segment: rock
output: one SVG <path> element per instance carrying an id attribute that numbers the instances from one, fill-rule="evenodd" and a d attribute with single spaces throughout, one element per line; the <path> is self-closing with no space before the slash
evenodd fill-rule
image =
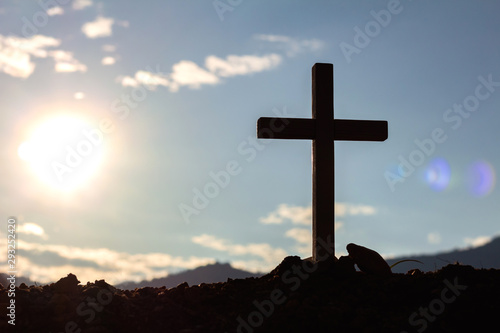
<path id="1" fill-rule="evenodd" d="M 350 258 L 351 257 L 362 272 L 366 273 L 371 274 L 382 276 L 390 276 L 392 273 L 390 268 L 386 261 L 376 251 L 369 249 L 365 247 L 351 243 L 346 246 Z"/>
<path id="2" fill-rule="evenodd" d="M 57 293 L 62 293 L 71 294 L 79 292 L 77 287 L 80 282 L 74 274 L 70 273 L 69 273 L 67 277 L 63 278 L 62 278 L 57 282 L 56 282 L 54 286 L 56 294 Z"/>

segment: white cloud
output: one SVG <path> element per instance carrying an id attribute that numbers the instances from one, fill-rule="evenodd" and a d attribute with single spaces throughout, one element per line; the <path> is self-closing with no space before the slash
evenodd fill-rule
<path id="1" fill-rule="evenodd" d="M 292 206 L 285 204 L 280 204 L 276 210 L 272 212 L 266 217 L 260 218 L 260 222 L 266 224 L 282 224 L 286 219 L 291 220 L 292 224 L 311 225 L 312 221 L 312 206 L 301 207 L 303 206 Z"/>
<path id="2" fill-rule="evenodd" d="M 105 57 L 101 60 L 101 64 L 104 65 L 112 65 L 116 63 L 116 59 L 114 57 L 108 56 L 106 57 Z"/>
<path id="3" fill-rule="evenodd" d="M 356 204 L 358 205 L 343 203 L 335 203 L 335 214 L 337 217 L 341 217 L 351 215 L 353 216 L 358 215 L 375 215 L 376 213 L 376 209 L 372 206 L 364 205 Z"/>
<path id="4" fill-rule="evenodd" d="M 301 40 L 281 35 L 263 34 L 253 36 L 255 39 L 273 43 L 288 56 L 291 57 L 303 52 L 312 52 L 317 51 L 323 48 L 325 44 L 324 42 L 318 39 L 303 39 Z"/>
<path id="5" fill-rule="evenodd" d="M 244 56 L 230 55 L 225 58 L 227 59 L 222 59 L 215 56 L 208 56 L 205 61 L 206 68 L 211 72 L 221 77 L 229 77 L 239 75 L 245 75 L 253 73 L 271 69 L 279 65 L 282 60 L 281 56 L 277 54 L 270 54 L 265 56 L 243 55 Z"/>
<path id="6" fill-rule="evenodd" d="M 429 244 L 440 244 L 442 239 L 440 234 L 437 232 L 432 232 L 427 235 L 427 240 Z"/>
<path id="7" fill-rule="evenodd" d="M 297 252 L 303 257 L 307 257 L 311 255 L 312 243 L 312 234 L 310 229 L 300 228 L 292 228 L 285 233 L 285 236 L 294 239 L 297 243 L 295 247 L 294 247 Z"/>
<path id="8" fill-rule="evenodd" d="M 36 35 L 29 38 L 16 37 L 12 36 L 6 37 L 0 35 L 0 71 L 15 77 L 26 78 L 32 74 L 36 66 L 31 57 L 38 58 L 52 58 L 55 62 L 55 68 L 56 72 L 73 72 L 78 71 L 85 72 L 87 67 L 74 58 L 72 53 L 64 50 L 48 50 L 46 49 L 57 47 L 61 44 L 60 40 L 50 37 L 42 35 Z"/>
<path id="9" fill-rule="evenodd" d="M 79 71 L 82 72 L 86 72 L 87 68 L 84 64 L 74 63 L 60 62 L 55 64 L 55 68 L 56 72 L 75 72 Z"/>
<path id="10" fill-rule="evenodd" d="M 87 7 L 92 6 L 93 3 L 92 0 L 74 0 L 72 8 L 75 10 L 81 10 Z"/>
<path id="11" fill-rule="evenodd" d="M 103 279 L 112 284 L 127 280 L 139 281 L 145 279 L 151 279 L 166 276 L 171 268 L 193 269 L 199 266 L 210 264 L 215 262 L 213 258 L 191 256 L 187 258 L 161 253 L 131 254 L 124 252 L 120 252 L 105 248 L 87 248 L 63 245 L 34 243 L 18 240 L 17 246 L 23 249 L 23 263 L 22 275 L 41 283 L 54 282 L 71 272 L 77 276 L 82 283 L 99 279 Z M 92 266 L 66 264 L 61 266 L 55 266 L 39 265 L 30 259 L 30 253 L 35 253 L 39 256 L 48 255 L 56 255 L 68 260 L 77 260 L 81 262 L 91 262 Z M 0 247 L 5 248 L 7 245 L 6 236 L 0 238 Z M 0 260 L 6 262 L 6 251 L 0 254 Z"/>
<path id="12" fill-rule="evenodd" d="M 39 225 L 35 223 L 27 222 L 28 223 L 23 223 L 17 226 L 17 227 L 16 231 L 20 233 L 29 234 L 35 235 L 42 238 L 43 239 L 47 239 L 48 237 L 43 228 Z"/>
<path id="13" fill-rule="evenodd" d="M 309 229 L 301 228 L 292 228 L 286 232 L 285 236 L 293 239 L 297 241 L 298 243 L 307 244 L 311 243 L 312 235 L 311 231 Z"/>
<path id="14" fill-rule="evenodd" d="M 283 224 L 286 220 L 290 220 L 294 224 L 307 225 L 311 225 L 312 221 L 312 206 L 293 206 L 286 204 L 280 204 L 277 209 L 266 216 L 259 219 L 260 222 L 266 224 Z M 342 217 L 350 215 L 372 215 L 376 214 L 376 210 L 374 207 L 366 205 L 358 205 L 342 203 L 335 203 L 335 217 Z M 340 227 L 342 223 L 336 223 L 336 228 Z"/>
<path id="15" fill-rule="evenodd" d="M 192 89 L 198 89 L 203 85 L 212 85 L 219 84 L 222 78 L 240 75 L 246 75 L 274 68 L 281 62 L 281 57 L 276 54 L 270 54 L 259 57 L 259 56 L 246 55 L 240 56 L 231 55 L 223 59 L 213 56 L 208 56 L 205 60 L 206 69 L 191 61 L 183 60 L 177 63 L 172 66 L 172 72 L 168 75 L 162 75 L 162 80 L 157 85 L 162 85 L 169 88 L 171 92 L 177 92 L 181 86 L 186 86 Z M 136 73 L 134 78 L 128 76 L 120 77 L 116 80 L 124 86 L 128 86 L 135 87 L 143 83 L 137 77 L 137 73 L 142 71 Z"/>
<path id="16" fill-rule="evenodd" d="M 173 72 L 169 75 L 173 83 L 170 85 L 171 91 L 177 91 L 180 86 L 187 86 L 193 89 L 198 89 L 203 84 L 209 84 L 211 85 L 219 83 L 219 78 L 214 74 L 200 67 L 195 63 L 191 61 L 183 60 L 173 66 L 172 69 Z"/>
<path id="17" fill-rule="evenodd" d="M 467 245 L 473 248 L 482 246 L 490 242 L 491 242 L 492 238 L 491 236 L 480 236 L 473 238 L 468 238 L 470 237 L 465 238 L 464 241 Z"/>
<path id="18" fill-rule="evenodd" d="M 137 71 L 133 77 L 127 76 L 123 77 L 119 77 L 117 80 L 124 86 L 136 87 L 140 85 L 144 85 L 150 90 L 155 90 L 157 86 L 164 86 L 166 87 L 170 85 L 170 83 L 167 78 L 161 74 L 152 73 L 147 71 Z"/>
<path id="19" fill-rule="evenodd" d="M 77 71 L 84 72 L 88 71 L 86 65 L 82 64 L 77 60 L 73 58 L 73 53 L 71 52 L 60 50 L 56 50 L 54 51 L 50 51 L 49 54 L 55 61 L 55 68 L 56 72 L 75 72 Z"/>
<path id="20" fill-rule="evenodd" d="M 84 34 L 89 38 L 93 39 L 98 38 L 112 36 L 112 26 L 114 22 L 114 18 L 97 17 L 95 21 L 85 23 L 81 29 Z"/>
<path id="21" fill-rule="evenodd" d="M 32 60 L 32 57 L 45 58 L 51 55 L 47 48 L 56 47 L 60 45 L 60 40 L 51 37 L 40 35 L 36 35 L 29 38 L 25 38 L 12 36 L 7 37 L 0 35 L 0 71 L 15 77 L 26 78 L 32 74 L 35 68 L 35 64 Z"/>
<path id="22" fill-rule="evenodd" d="M 47 11 L 47 15 L 52 16 L 60 15 L 64 14 L 64 10 L 63 8 L 59 6 L 54 6 L 56 7 L 49 8 Z"/>
<path id="23" fill-rule="evenodd" d="M 233 244 L 229 241 L 224 239 L 218 238 L 212 235 L 203 234 L 201 235 L 192 237 L 192 242 L 209 248 L 224 252 L 226 252 L 231 255 L 251 255 L 259 257 L 265 262 L 269 264 L 275 264 L 281 262 L 287 255 L 286 251 L 280 248 L 274 248 L 270 245 L 266 243 L 252 243 L 244 245 L 237 244 Z"/>

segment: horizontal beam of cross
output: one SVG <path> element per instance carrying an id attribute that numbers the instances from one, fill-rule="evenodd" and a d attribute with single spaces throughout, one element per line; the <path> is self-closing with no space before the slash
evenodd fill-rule
<path id="1" fill-rule="evenodd" d="M 257 123 L 257 130 L 258 138 L 269 139 L 315 139 L 316 133 L 316 119 L 304 118 L 283 118 L 261 117 Z M 334 123 L 334 140 L 353 141 L 385 141 L 388 137 L 388 121 L 367 120 L 331 119 Z"/>

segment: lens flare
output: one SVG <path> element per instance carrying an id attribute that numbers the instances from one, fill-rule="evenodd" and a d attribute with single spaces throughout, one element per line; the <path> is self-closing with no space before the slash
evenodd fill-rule
<path id="1" fill-rule="evenodd" d="M 429 164 L 425 171 L 425 180 L 433 190 L 438 191 L 442 191 L 447 188 L 450 182 L 451 176 L 451 169 L 449 163 L 443 158 L 434 158 Z"/>
<path id="2" fill-rule="evenodd" d="M 492 192 L 495 186 L 496 178 L 495 171 L 492 165 L 485 161 L 477 161 L 470 166 L 468 172 L 468 183 L 470 192 L 475 196 L 480 197 L 486 196 Z"/>

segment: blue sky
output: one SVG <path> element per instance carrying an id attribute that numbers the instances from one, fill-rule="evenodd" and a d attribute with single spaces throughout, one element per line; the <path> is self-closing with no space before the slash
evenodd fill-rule
<path id="1" fill-rule="evenodd" d="M 316 62 L 334 63 L 334 105 L 336 118 L 388 120 L 390 138 L 385 142 L 337 142 L 335 146 L 336 170 L 336 253 L 341 256 L 350 241 L 375 249 L 387 257 L 434 252 L 483 244 L 500 232 L 497 221 L 499 193 L 495 181 L 500 162 L 496 143 L 499 139 L 500 75 L 499 4 L 494 1 L 318 1 L 312 2 L 270 1 L 135 1 L 56 0 L 39 2 L 3 1 L 0 7 L 0 107 L 1 149 L 0 210 L 5 221 L 15 215 L 18 229 L 18 273 L 43 283 L 53 281 L 72 271 L 83 281 L 105 278 L 108 282 L 147 279 L 217 261 L 231 262 L 234 266 L 253 271 L 269 271 L 287 255 L 311 256 L 311 142 L 295 140 L 256 140 L 256 119 L 264 116 L 311 117 L 311 68 Z M 0 243 L 5 248 L 8 241 L 4 228 Z"/>

